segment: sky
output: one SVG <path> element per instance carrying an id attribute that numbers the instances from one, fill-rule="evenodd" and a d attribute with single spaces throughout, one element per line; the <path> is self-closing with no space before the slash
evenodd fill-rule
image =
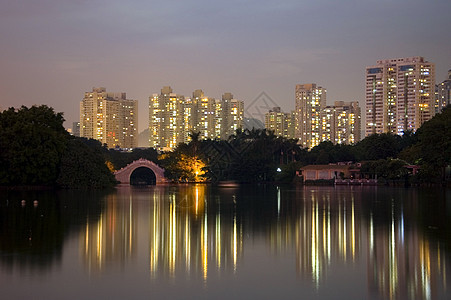
<path id="1" fill-rule="evenodd" d="M 364 115 L 364 67 L 375 64 L 378 59 L 420 56 L 436 64 L 436 82 L 444 81 L 451 66 L 451 0 L 231 0 L 227 1 L 201 0 L 127 0 L 0 0 L 0 108 L 4 108 L 45 104 L 64 114 L 68 128 L 79 119 L 79 104 L 85 93 L 95 87 L 104 87 L 111 92 L 127 92 L 127 98 L 139 101 L 139 132 L 148 127 L 148 97 L 169 84 L 175 93 L 190 96 L 195 89 L 202 89 L 207 97 L 220 98 L 223 93 L 229 92 L 249 106 L 263 92 L 285 112 L 295 108 L 294 92 L 296 84 L 315 83 L 327 89 L 327 103 L 332 105 L 334 101 L 359 101 Z"/>

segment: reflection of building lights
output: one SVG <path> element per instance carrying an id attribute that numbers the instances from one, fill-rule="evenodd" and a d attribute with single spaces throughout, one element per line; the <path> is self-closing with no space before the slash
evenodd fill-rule
<path id="1" fill-rule="evenodd" d="M 188 223 L 189 220 L 188 215 L 185 215 L 185 265 L 187 269 L 188 273 L 190 269 L 191 259 L 191 253 L 190 249 L 191 241 L 191 236 L 189 222 Z"/>
<path id="2" fill-rule="evenodd" d="M 330 201 L 328 198 L 328 203 L 327 220 L 327 233 L 328 231 L 327 238 L 327 244 L 328 264 L 330 264 L 331 256 L 331 226 L 330 209 Z"/>
<path id="3" fill-rule="evenodd" d="M 355 256 L 355 244 L 356 240 L 355 229 L 355 218 L 354 203 L 354 199 L 352 199 L 352 209 L 351 214 L 352 212 L 351 219 L 351 223 L 352 229 L 351 227 L 352 233 L 351 241 L 352 251 L 352 258 L 354 262 Z"/>
<path id="4" fill-rule="evenodd" d="M 343 254 L 344 260 L 346 263 L 347 259 L 347 230 L 346 213 L 346 202 L 344 199 L 343 212 Z"/>
<path id="5" fill-rule="evenodd" d="M 177 234 L 176 213 L 176 209 L 174 201 L 174 199 L 172 199 L 170 203 L 170 216 L 169 214 L 170 222 L 170 228 L 169 226 L 170 234 L 169 232 L 170 242 L 168 251 L 169 253 L 169 265 L 170 269 L 169 270 L 171 275 L 174 275 L 175 271 L 176 257 L 177 243 L 177 239 L 176 232 Z"/>
<path id="6" fill-rule="evenodd" d="M 195 189 L 195 212 L 197 216 L 198 213 L 198 209 L 199 193 L 199 188 L 196 184 Z"/>
<path id="7" fill-rule="evenodd" d="M 370 251 L 370 258 L 372 258 L 372 256 L 374 249 L 374 235 L 373 220 L 373 216 L 371 212 L 370 217 L 370 221 L 369 232 L 370 234 L 369 239 L 370 245 L 369 243 Z"/>
<path id="8" fill-rule="evenodd" d="M 221 241 L 221 223 L 220 225 L 221 220 L 220 216 L 220 212 L 219 210 L 216 216 L 216 223 L 215 242 L 216 252 L 217 268 L 220 269 L 221 267 L 221 246 L 222 248 Z"/>
<path id="9" fill-rule="evenodd" d="M 203 272 L 203 277 L 205 281 L 207 279 L 208 271 L 208 232 L 207 213 L 207 209 L 205 209 L 204 220 L 204 225 L 202 229 L 201 239 L 202 241 L 202 252 Z"/>
<path id="10" fill-rule="evenodd" d="M 236 215 L 234 215 L 233 220 L 233 266 L 235 273 L 237 269 L 237 253 L 238 249 L 237 244 L 237 228 L 236 219 Z"/>

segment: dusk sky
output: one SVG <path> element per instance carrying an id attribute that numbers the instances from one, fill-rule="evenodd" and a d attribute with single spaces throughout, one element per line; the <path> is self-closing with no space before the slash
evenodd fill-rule
<path id="1" fill-rule="evenodd" d="M 217 1 L 191 0 L 178 1 L 108 0 L 0 0 L 0 107 L 4 109 L 11 106 L 45 104 L 64 114 L 67 127 L 79 119 L 79 104 L 85 92 L 102 85 L 112 92 L 127 92 L 127 98 L 139 100 L 139 132 L 148 126 L 148 97 L 168 84 L 175 92 L 189 97 L 195 89 L 202 89 L 208 97 L 220 98 L 224 92 L 232 92 L 236 99 L 244 100 L 247 107 L 263 90 L 285 111 L 294 109 L 294 86 L 299 83 L 317 83 L 327 89 L 327 103 L 332 104 L 335 100 L 360 101 L 364 115 L 364 69 L 379 59 L 413 56 L 421 56 L 436 64 L 436 82 L 443 81 L 451 64 L 451 0 L 242 0 Z"/>

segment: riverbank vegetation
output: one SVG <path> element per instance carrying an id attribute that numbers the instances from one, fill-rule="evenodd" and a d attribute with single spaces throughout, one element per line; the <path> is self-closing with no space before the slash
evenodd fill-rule
<path id="1" fill-rule="evenodd" d="M 0 186 L 8 187 L 21 186 L 33 186 L 43 188 L 63 187 L 68 188 L 104 188 L 114 186 L 115 182 L 114 176 L 108 169 L 100 142 L 72 136 L 67 133 L 63 126 L 64 119 L 62 113 L 55 113 L 53 108 L 42 105 L 29 108 L 23 106 L 19 109 L 11 108 L 0 113 Z"/>
<path id="2" fill-rule="evenodd" d="M 374 134 L 353 145 L 335 145 L 330 142 L 323 142 L 309 151 L 299 146 L 296 140 L 279 137 L 267 130 L 239 130 L 226 140 L 199 140 L 199 133 L 192 133 L 190 142 L 186 144 L 179 144 L 173 151 L 160 153 L 151 148 L 123 152 L 116 149 L 109 149 L 95 140 L 75 137 L 68 134 L 63 126 L 64 119 L 62 113 L 55 113 L 52 108 L 42 105 L 29 108 L 23 106 L 18 110 L 11 108 L 0 113 L 0 186 L 36 186 L 74 188 L 104 188 L 114 186 L 115 182 L 113 172 L 140 158 L 145 158 L 165 168 L 165 176 L 175 182 L 219 182 L 224 181 L 247 182 L 293 182 L 296 172 L 303 166 L 313 164 L 326 164 L 342 162 L 360 163 L 362 175 L 393 182 L 401 180 L 420 185 L 432 184 L 443 185 L 450 185 L 451 145 L 451 106 L 420 127 L 415 133 L 407 132 L 402 136 L 387 134 Z M 418 166 L 418 173 L 412 176 L 406 168 L 410 165 Z"/>
<path id="3" fill-rule="evenodd" d="M 175 150 L 164 155 L 165 159 L 158 161 L 164 168 L 171 171 L 166 175 L 174 181 L 184 181 L 187 177 L 179 176 L 183 168 L 178 162 L 177 156 L 184 155 L 194 157 L 205 163 L 203 180 L 215 182 L 225 181 L 248 182 L 293 182 L 297 171 L 303 166 L 314 164 L 332 164 L 342 162 L 359 163 L 362 177 L 373 178 L 378 178 L 381 183 L 391 183 L 421 185 L 451 185 L 451 107 L 448 107 L 421 126 L 416 132 L 405 132 L 402 136 L 385 133 L 371 135 L 354 145 L 335 145 L 331 142 L 323 142 L 309 151 L 300 147 L 295 139 L 288 139 L 276 136 L 269 130 L 239 130 L 227 140 L 204 140 L 200 141 L 197 134 L 192 135 L 192 141 L 187 144 L 180 144 Z M 419 170 L 413 175 L 412 169 Z"/>

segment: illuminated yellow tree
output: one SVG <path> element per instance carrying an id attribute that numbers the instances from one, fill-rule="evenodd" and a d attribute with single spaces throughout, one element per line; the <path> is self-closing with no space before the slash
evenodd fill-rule
<path id="1" fill-rule="evenodd" d="M 181 182 L 185 180 L 192 182 L 202 182 L 206 179 L 202 176 L 206 173 L 204 169 L 206 165 L 202 160 L 195 156 L 190 156 L 185 154 L 181 154 L 177 162 L 177 168 L 179 172 Z"/>
<path id="2" fill-rule="evenodd" d="M 112 162 L 110 161 L 106 161 L 105 163 L 112 174 L 113 173 L 116 171 Z"/>

